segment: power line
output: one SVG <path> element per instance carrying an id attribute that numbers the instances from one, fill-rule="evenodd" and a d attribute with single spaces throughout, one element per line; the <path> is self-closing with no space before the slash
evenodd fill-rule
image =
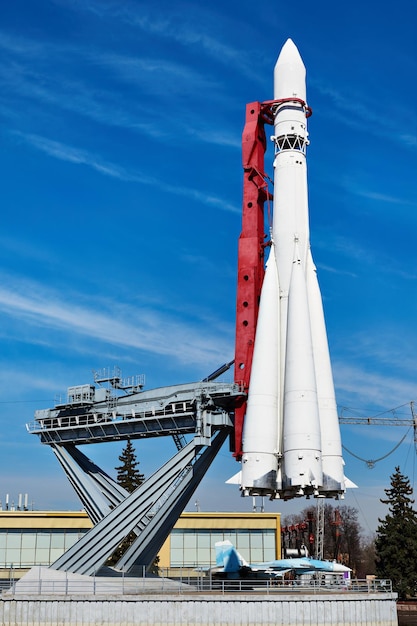
<path id="1" fill-rule="evenodd" d="M 343 449 L 345 450 L 354 457 L 366 463 L 369 469 L 373 469 L 376 463 L 386 458 L 396 451 L 405 439 L 409 432 L 410 428 L 408 430 L 399 442 L 395 446 L 395 447 L 383 456 L 373 460 L 367 460 L 357 455 L 350 450 L 344 445 L 342 444 Z"/>

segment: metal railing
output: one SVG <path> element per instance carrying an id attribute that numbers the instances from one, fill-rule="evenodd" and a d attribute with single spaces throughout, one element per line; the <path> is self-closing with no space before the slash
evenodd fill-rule
<path id="1" fill-rule="evenodd" d="M 392 594 L 392 581 L 387 579 L 357 580 L 333 580 L 329 578 L 304 580 L 252 580 L 248 579 L 232 580 L 217 580 L 206 577 L 190 577 L 178 578 L 150 577 L 138 578 L 122 577 L 118 578 L 86 577 L 82 580 L 64 576 L 54 579 L 0 580 L 0 588 L 3 597 L 18 596 L 44 596 L 48 595 L 67 596 L 79 595 L 88 596 L 163 594 L 185 595 L 199 593 L 214 593 L 218 594 L 241 593 L 276 595 L 284 594 L 387 593 Z"/>

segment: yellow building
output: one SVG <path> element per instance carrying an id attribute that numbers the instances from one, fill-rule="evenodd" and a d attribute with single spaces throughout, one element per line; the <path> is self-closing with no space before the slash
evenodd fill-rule
<path id="1" fill-rule="evenodd" d="M 251 563 L 273 560 L 281 557 L 280 513 L 255 513 L 195 512 L 182 514 L 159 552 L 159 565 L 170 576 L 177 574 L 180 570 L 182 574 L 192 575 L 196 570 L 214 566 L 215 562 L 215 553 L 214 546 L 217 541 L 230 540 L 246 560 Z"/>
<path id="2" fill-rule="evenodd" d="M 8 577 L 11 569 L 17 575 L 28 570 L 34 565 L 50 566 L 59 556 L 79 539 L 93 525 L 85 512 L 41 511 L 32 511 L 2 510 L 0 514 L 0 577 Z"/>
<path id="3" fill-rule="evenodd" d="M 195 575 L 196 570 L 207 568 L 215 564 L 215 556 L 214 545 L 217 541 L 230 540 L 249 563 L 272 560 L 281 557 L 280 513 L 239 513 L 197 512 L 182 514 L 159 552 L 159 565 L 165 574 L 171 576 L 180 574 Z M 0 577 L 9 577 L 12 570 L 14 575 L 20 575 L 35 565 L 49 566 L 66 550 L 76 542 L 93 525 L 85 512 L 39 511 L 10 511 L 0 511 Z"/>

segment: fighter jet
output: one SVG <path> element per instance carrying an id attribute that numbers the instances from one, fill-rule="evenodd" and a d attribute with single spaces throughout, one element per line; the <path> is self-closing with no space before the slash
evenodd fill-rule
<path id="1" fill-rule="evenodd" d="M 290 558 L 254 564 L 249 564 L 237 551 L 233 545 L 229 540 L 218 542 L 215 543 L 216 559 L 216 567 L 211 570 L 212 577 L 223 579 L 236 579 L 245 578 L 254 579 L 258 578 L 265 579 L 271 579 L 283 577 L 285 573 L 292 571 L 297 575 L 310 574 L 318 572 L 322 572 L 330 574 L 343 574 L 347 577 L 352 570 L 348 567 L 336 562 L 313 559 L 309 557 L 295 558 Z"/>

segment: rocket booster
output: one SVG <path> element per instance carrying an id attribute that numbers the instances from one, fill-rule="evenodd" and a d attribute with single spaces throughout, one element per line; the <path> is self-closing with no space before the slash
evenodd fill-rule
<path id="1" fill-rule="evenodd" d="M 306 151 L 308 143 L 307 121 L 310 111 L 306 103 L 305 66 L 294 43 L 289 38 L 281 50 L 274 71 L 274 134 L 272 138 L 275 145 L 273 219 L 270 251 L 262 287 L 243 435 L 241 486 L 242 495 L 267 495 L 271 498 L 291 498 L 306 495 L 333 497 L 343 496 L 345 484 L 340 433 L 321 296 L 310 248 L 307 182 Z"/>

